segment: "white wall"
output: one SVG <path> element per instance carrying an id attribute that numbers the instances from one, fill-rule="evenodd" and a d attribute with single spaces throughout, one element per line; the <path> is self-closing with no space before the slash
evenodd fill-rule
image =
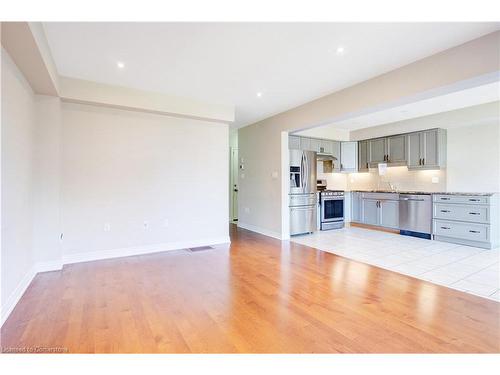
<path id="1" fill-rule="evenodd" d="M 475 124 L 470 126 L 451 129 L 448 130 L 447 161 L 447 187 L 449 191 L 453 191 L 462 192 L 466 191 L 475 192 L 500 192 L 500 123 L 498 120 L 490 124 Z"/>
<path id="2" fill-rule="evenodd" d="M 34 243 L 33 241 L 34 261 L 38 264 L 40 269 L 53 269 L 61 266 L 60 230 L 60 188 L 62 120 L 61 113 L 61 103 L 59 98 L 50 96 L 36 95 L 35 100 L 36 127 L 35 134 L 36 139 L 34 151 L 35 161 L 33 196 L 35 213 L 33 227 Z"/>
<path id="3" fill-rule="evenodd" d="M 33 208 L 33 186 L 35 123 L 35 110 L 34 95 L 32 90 L 5 50 L 2 49 L 2 90 L 1 95 L 2 105 L 1 122 L 2 142 L 1 146 L 2 166 L 2 204 L 1 283 L 1 293 L 2 321 L 17 300 L 17 296 L 24 291 L 23 283 L 29 282 L 33 266 L 32 242 Z"/>
<path id="4" fill-rule="evenodd" d="M 228 125 L 92 106 L 63 103 L 62 170 L 62 229 L 64 233 L 63 252 L 65 259 L 73 260 L 87 257 L 85 253 L 158 244 L 158 249 L 229 241 L 227 220 L 228 204 Z M 110 224 L 110 232 L 103 231 L 106 223 Z M 143 222 L 148 221 L 148 228 L 144 229 Z"/>

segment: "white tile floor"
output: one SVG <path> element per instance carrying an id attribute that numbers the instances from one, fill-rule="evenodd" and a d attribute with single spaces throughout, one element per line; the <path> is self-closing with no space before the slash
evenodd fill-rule
<path id="1" fill-rule="evenodd" d="M 490 250 L 404 236 L 396 234 L 356 227 L 348 227 L 343 229 L 319 232 L 309 235 L 292 237 L 291 241 L 329 252 L 348 258 L 421 279 L 437 284 L 495 300 L 500 301 L 500 248 Z"/>

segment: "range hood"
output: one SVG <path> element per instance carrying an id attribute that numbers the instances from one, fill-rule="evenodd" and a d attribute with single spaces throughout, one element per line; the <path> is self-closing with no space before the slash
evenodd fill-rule
<path id="1" fill-rule="evenodd" d="M 317 161 L 337 161 L 338 159 L 331 154 L 321 153 L 317 153 Z"/>

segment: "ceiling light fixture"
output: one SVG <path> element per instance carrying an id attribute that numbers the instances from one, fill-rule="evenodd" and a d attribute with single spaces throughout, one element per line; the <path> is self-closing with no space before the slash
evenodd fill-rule
<path id="1" fill-rule="evenodd" d="M 262 98 L 262 92 L 258 92 L 257 91 L 256 96 L 260 98 L 261 96 Z"/>
<path id="2" fill-rule="evenodd" d="M 118 63 L 117 61 L 117 66 L 118 68 L 122 69 L 126 66 L 125 65 L 123 62 L 119 61 Z"/>
<path id="3" fill-rule="evenodd" d="M 345 48 L 343 46 L 339 46 L 338 48 L 337 46 L 336 53 L 336 54 L 340 56 L 344 55 L 345 51 Z"/>

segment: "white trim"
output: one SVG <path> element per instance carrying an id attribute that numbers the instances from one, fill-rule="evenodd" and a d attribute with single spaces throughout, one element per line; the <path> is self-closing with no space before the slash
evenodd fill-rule
<path id="1" fill-rule="evenodd" d="M 267 229 L 256 226 L 249 224 L 238 222 L 238 227 L 252 231 L 266 236 L 272 237 L 279 240 L 282 240 L 281 235 L 280 233 L 272 231 L 267 230 Z"/>
<path id="2" fill-rule="evenodd" d="M 5 303 L 1 307 L 1 326 L 8 318 L 23 295 L 29 286 L 36 275 L 37 274 L 35 265 L 26 272 L 26 273 L 17 286 L 7 299 Z"/>
<path id="3" fill-rule="evenodd" d="M 62 270 L 63 264 L 61 260 L 56 260 L 58 261 L 50 261 L 40 262 L 36 263 L 34 268 L 35 268 L 36 273 L 46 272 Z"/>
<path id="4" fill-rule="evenodd" d="M 130 247 L 97 251 L 81 253 L 67 254 L 63 255 L 63 265 L 68 264 L 91 261 L 123 257 L 169 251 L 178 250 L 193 247 L 230 243 L 231 242 L 229 236 L 225 236 L 223 237 L 216 237 L 193 241 L 183 241 L 148 245 L 144 246 Z"/>
<path id="5" fill-rule="evenodd" d="M 286 131 L 282 131 L 281 134 L 281 233 L 281 239 L 286 240 L 290 240 L 290 220 L 289 216 L 290 212 L 289 207 L 289 194 L 290 188 L 289 167 L 290 165 L 289 160 L 290 156 L 289 147 L 288 140 L 289 142 L 289 133 Z"/>

